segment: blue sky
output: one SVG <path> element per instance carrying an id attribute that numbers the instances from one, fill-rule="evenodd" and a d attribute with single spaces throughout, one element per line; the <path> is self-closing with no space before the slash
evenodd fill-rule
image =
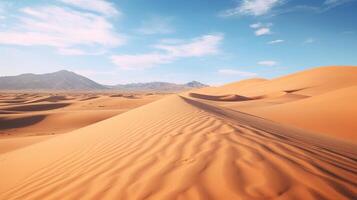
<path id="1" fill-rule="evenodd" d="M 0 75 L 14 75 L 24 73 L 44 73 L 65 69 L 77 72 L 101 83 L 108 84 L 157 81 L 164 81 L 180 83 L 196 80 L 215 85 L 253 77 L 271 78 L 317 66 L 334 65 L 357 65 L 357 0 L 192 0 L 188 1 L 176 0 L 124 0 L 108 1 L 100 0 L 55 0 L 51 1 L 39 0 L 0 0 Z"/>

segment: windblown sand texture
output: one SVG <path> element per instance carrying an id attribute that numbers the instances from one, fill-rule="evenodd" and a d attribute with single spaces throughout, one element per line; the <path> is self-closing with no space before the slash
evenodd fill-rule
<path id="1" fill-rule="evenodd" d="M 228 102 L 223 94 L 218 94 L 212 99 L 193 97 L 189 93 L 167 96 L 157 101 L 74 131 L 64 134 L 9 152 L 0 154 L 0 199 L 160 199 L 254 199 L 354 199 L 357 195 L 357 151 L 356 144 L 334 139 L 321 134 L 316 134 L 249 114 L 227 107 L 226 103 L 234 103 L 230 97 Z M 238 97 L 256 98 L 257 97 L 234 93 Z M 210 93 L 202 94 L 206 90 L 213 92 L 212 88 L 200 90 L 202 95 L 213 95 Z M 307 95 L 301 90 L 298 95 Z M 316 90 L 310 88 L 309 93 Z M 245 100 L 244 102 L 260 100 Z M 327 95 L 327 91 L 320 94 Z"/>
<path id="2" fill-rule="evenodd" d="M 56 94 L 44 93 L 3 93 L 0 97 L 0 153 L 6 152 L 56 136 L 57 134 L 69 132 L 94 123 L 98 122 L 129 110 L 147 104 L 165 96 L 158 94 L 104 94 L 94 93 L 90 94 L 80 93 L 60 93 Z"/>
<path id="3" fill-rule="evenodd" d="M 199 99 L 210 100 L 210 103 L 255 115 L 281 123 L 290 125 L 313 132 L 352 142 L 357 143 L 357 67 L 334 66 L 336 67 L 322 67 L 304 71 L 286 76 L 270 80 L 260 79 L 254 79 L 246 80 L 214 88 L 215 87 L 200 89 L 192 92 L 190 96 Z"/>

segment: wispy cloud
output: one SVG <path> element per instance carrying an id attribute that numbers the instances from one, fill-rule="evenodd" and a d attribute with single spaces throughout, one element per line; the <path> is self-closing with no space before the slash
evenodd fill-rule
<path id="1" fill-rule="evenodd" d="M 259 28 L 261 29 L 257 29 L 255 32 L 255 35 L 258 36 L 267 35 L 271 34 L 270 28 Z"/>
<path id="2" fill-rule="evenodd" d="M 250 27 L 251 28 L 255 29 L 260 28 L 264 26 L 262 23 L 258 22 L 257 23 L 251 24 Z"/>
<path id="3" fill-rule="evenodd" d="M 7 18 L 6 16 L 7 14 L 7 10 L 10 8 L 8 8 L 10 4 L 10 2 L 0 2 L 0 20 L 3 20 Z M 2 24 L 0 24 L 0 27 L 4 25 Z"/>
<path id="4" fill-rule="evenodd" d="M 339 6 L 340 5 L 350 2 L 355 1 L 356 0 L 325 0 L 324 3 L 324 5 L 331 7 Z"/>
<path id="5" fill-rule="evenodd" d="M 221 16 L 227 17 L 231 16 L 244 15 L 259 16 L 268 14 L 273 8 L 283 3 L 283 0 L 241 0 L 239 4 L 235 7 L 227 10 L 221 13 Z"/>
<path id="6" fill-rule="evenodd" d="M 311 5 L 303 4 L 287 7 L 284 8 L 276 11 L 274 14 L 275 15 L 279 15 L 287 13 L 296 12 L 310 12 L 319 14 L 330 10 L 334 8 L 357 0 L 324 0 L 319 4 Z"/>
<path id="7" fill-rule="evenodd" d="M 121 69 L 132 70 L 142 69 L 149 68 L 153 67 L 157 65 L 170 63 L 180 58 L 199 57 L 205 56 L 212 55 L 219 53 L 219 45 L 223 39 L 223 35 L 219 34 L 214 35 L 205 35 L 198 38 L 192 39 L 191 41 L 172 44 L 162 43 L 154 45 L 155 51 L 144 54 L 133 54 L 115 55 L 111 57 L 113 63 L 120 67 Z"/>
<path id="8" fill-rule="evenodd" d="M 248 16 L 253 16 L 257 17 L 266 15 L 273 16 L 279 15 L 292 12 L 311 12 L 320 13 L 325 12 L 336 7 L 352 2 L 357 1 L 357 0 L 322 0 L 320 4 L 311 5 L 309 4 L 301 4 L 289 5 L 289 3 L 293 1 L 287 0 L 238 0 L 239 3 L 235 7 L 225 10 L 218 15 L 222 17 L 241 16 L 243 15 Z"/>
<path id="9" fill-rule="evenodd" d="M 310 44 L 315 42 L 315 39 L 313 38 L 308 38 L 304 40 L 303 43 L 304 44 Z"/>
<path id="10" fill-rule="evenodd" d="M 85 54 L 87 49 L 102 49 L 115 47 L 125 43 L 125 37 L 117 33 L 109 20 L 105 16 L 89 12 L 72 9 L 67 7 L 53 6 L 41 6 L 39 7 L 26 7 L 21 9 L 16 15 L 16 21 L 9 25 L 6 29 L 0 30 L 0 44 L 28 46 L 37 45 L 48 46 L 56 48 L 59 53 L 67 55 L 81 55 Z"/>
<path id="11" fill-rule="evenodd" d="M 96 49 L 91 51 L 87 50 L 86 51 L 82 49 L 76 48 L 60 48 L 59 50 L 58 48 L 58 53 L 62 55 L 80 56 L 83 55 L 102 55 L 106 53 L 106 50 L 100 50 Z"/>
<path id="12" fill-rule="evenodd" d="M 276 66 L 278 63 L 276 61 L 270 60 L 263 60 L 265 61 L 260 61 L 259 60 L 258 65 L 267 66 L 271 66 L 269 67 L 273 66 Z"/>
<path id="13" fill-rule="evenodd" d="M 270 31 L 270 27 L 274 24 L 270 23 L 266 23 L 266 24 L 258 22 L 258 23 L 251 24 L 250 27 L 255 30 L 254 32 L 256 36 L 259 36 L 272 34 L 271 29 Z"/>
<path id="14" fill-rule="evenodd" d="M 120 14 L 120 13 L 117 8 L 115 8 L 114 4 L 111 3 L 105 0 L 59 0 L 66 4 L 85 10 L 90 11 L 103 15 L 110 16 L 114 16 Z"/>
<path id="15" fill-rule="evenodd" d="M 276 39 L 278 40 L 274 40 L 267 42 L 269 43 L 266 43 L 271 45 L 285 42 L 285 41 L 281 39 Z"/>
<path id="16" fill-rule="evenodd" d="M 217 71 L 219 72 L 218 73 L 222 75 L 233 76 L 250 77 L 258 76 L 257 75 L 257 73 L 243 71 L 232 69 L 221 69 Z"/>
<path id="17" fill-rule="evenodd" d="M 172 21 L 172 18 L 170 17 L 152 17 L 151 19 L 143 21 L 140 28 L 137 29 L 138 32 L 142 34 L 150 35 L 155 34 L 167 34 L 175 32 L 175 28 L 171 25 Z"/>

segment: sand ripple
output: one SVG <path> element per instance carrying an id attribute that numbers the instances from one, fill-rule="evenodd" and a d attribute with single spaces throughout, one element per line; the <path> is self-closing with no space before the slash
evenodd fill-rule
<path id="1" fill-rule="evenodd" d="M 309 138 L 295 130 L 280 127 L 264 120 L 238 113 L 234 113 L 215 107 L 174 95 L 115 117 L 70 133 L 5 154 L 0 155 L 0 199 L 209 199 L 352 199 L 357 196 L 357 160 L 355 146 L 343 148 L 338 145 L 332 145 L 323 139 Z"/>

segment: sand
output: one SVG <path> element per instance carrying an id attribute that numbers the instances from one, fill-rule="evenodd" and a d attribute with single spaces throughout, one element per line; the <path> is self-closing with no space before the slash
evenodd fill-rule
<path id="1" fill-rule="evenodd" d="M 311 199 L 354 199 L 357 195 L 357 144 L 334 137 L 330 137 L 332 133 L 318 134 L 312 131 L 252 114 L 242 110 L 260 110 L 269 116 L 272 111 L 278 116 L 284 116 L 284 111 L 274 110 L 272 106 L 287 105 L 286 110 L 298 108 L 307 112 L 317 110 L 310 116 L 317 115 L 321 112 L 332 115 L 339 112 L 348 114 L 338 116 L 342 123 L 355 115 L 346 108 L 354 106 L 355 86 L 343 84 L 339 87 L 322 85 L 317 88 L 311 87 L 308 92 L 291 88 L 287 91 L 272 89 L 266 94 L 252 95 L 233 93 L 233 88 L 241 84 L 231 84 L 231 91 L 225 93 L 221 88 L 208 88 L 180 94 L 174 94 L 148 104 L 64 134 L 58 134 L 46 139 L 39 139 L 35 142 L 22 147 L 0 154 L 0 199 L 171 199 Z M 243 88 L 247 89 L 251 83 L 256 87 L 260 84 L 268 84 L 269 80 L 245 81 Z M 323 109 L 342 101 L 346 103 L 334 109 Z M 343 131 L 345 127 L 339 126 Z"/>
<path id="2" fill-rule="evenodd" d="M 190 92 L 190 96 L 199 99 L 203 99 L 220 106 L 247 113 L 287 125 L 289 125 L 318 134 L 357 143 L 357 125 L 356 121 L 357 117 L 357 78 L 357 67 L 339 66 L 333 67 L 321 67 L 308 70 L 270 80 L 260 79 L 254 79 L 246 80 L 214 88 L 206 88 Z"/>
<path id="3" fill-rule="evenodd" d="M 6 152 L 32 144 L 50 137 L 39 137 L 42 136 L 51 136 L 66 133 L 106 119 L 125 112 L 132 109 L 154 101 L 165 96 L 161 94 L 153 94 L 149 95 L 143 94 L 99 94 L 95 93 L 91 94 L 81 93 L 61 93 L 57 94 L 41 93 L 3 93 L 0 97 L 0 154 Z"/>
<path id="4" fill-rule="evenodd" d="M 32 93 L 28 94 L 10 93 L 0 97 L 0 138 L 17 136 L 50 135 L 68 132 L 108 118 L 146 104 L 163 97 L 163 95 L 127 94 L 82 94 L 70 93 L 50 94 L 46 93 L 40 94 Z"/>
<path id="5" fill-rule="evenodd" d="M 339 138 L 344 138 L 347 140 L 357 143 L 357 85 L 332 91 L 321 95 L 278 105 L 274 105 L 255 109 L 251 108 L 250 113 L 277 121 L 285 124 L 289 124 L 309 130 L 313 130 L 318 133 L 322 133 Z"/>
<path id="6" fill-rule="evenodd" d="M 174 95 L 147 105 L 69 133 L 0 155 L 0 178 L 0 199 L 179 199 L 322 199 L 351 199 L 357 195 L 356 152 L 355 146 L 330 140 L 326 138 L 315 138 L 306 133 L 246 114 L 211 105 L 183 96 Z"/>

